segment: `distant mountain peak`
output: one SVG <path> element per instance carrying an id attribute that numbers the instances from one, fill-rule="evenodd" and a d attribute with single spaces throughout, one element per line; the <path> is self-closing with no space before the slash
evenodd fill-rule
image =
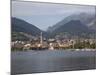
<path id="1" fill-rule="evenodd" d="M 54 25 L 49 29 L 46 31 L 51 32 L 52 32 L 56 29 L 65 24 L 73 20 L 78 20 L 88 27 L 88 28 L 96 30 L 95 28 L 96 24 L 95 21 L 96 23 L 96 17 L 95 13 L 87 13 L 83 12 L 85 13 L 81 12 L 83 13 L 78 13 L 70 15 L 66 17 L 59 22 Z M 93 22 L 93 23 L 92 24 L 92 22 Z"/>

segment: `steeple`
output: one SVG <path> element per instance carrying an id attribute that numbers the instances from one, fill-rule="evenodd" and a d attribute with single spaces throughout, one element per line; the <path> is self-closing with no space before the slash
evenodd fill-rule
<path id="1" fill-rule="evenodd" d="M 41 31 L 40 38 L 40 43 L 42 46 L 43 40 L 43 38 L 42 33 Z"/>

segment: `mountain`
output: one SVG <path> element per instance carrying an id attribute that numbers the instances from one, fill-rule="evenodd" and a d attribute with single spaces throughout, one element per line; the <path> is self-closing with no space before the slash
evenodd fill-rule
<path id="1" fill-rule="evenodd" d="M 95 15 L 81 13 L 81 14 L 72 15 L 67 17 L 53 26 L 49 28 L 47 32 L 41 30 L 34 25 L 31 24 L 21 19 L 13 17 L 11 19 L 11 26 L 12 36 L 12 40 L 24 40 L 22 39 L 27 40 L 29 40 L 31 37 L 31 39 L 37 36 L 40 36 L 41 31 L 43 33 L 43 37 L 48 38 L 53 37 L 53 38 L 57 36 L 61 36 L 61 37 L 65 36 L 70 37 L 76 36 L 88 38 L 86 37 L 95 37 L 96 29 L 96 22 Z"/>
<path id="2" fill-rule="evenodd" d="M 12 32 L 11 38 L 13 38 L 10 40 L 14 41 L 19 40 L 23 41 L 28 40 L 30 39 L 29 34 L 21 32 Z M 26 36 L 27 35 L 29 36 Z"/>
<path id="3" fill-rule="evenodd" d="M 23 20 L 13 17 L 10 19 L 12 20 L 11 23 L 11 31 L 14 32 L 23 32 L 34 36 L 39 35 L 40 35 L 40 32 L 42 32 L 40 29 L 33 25 Z"/>
<path id="4" fill-rule="evenodd" d="M 32 39 L 37 36 L 40 36 L 41 31 L 42 32 L 44 37 L 47 37 L 48 36 L 46 32 L 41 30 L 34 25 L 31 24 L 23 20 L 18 18 L 12 17 L 11 20 L 11 26 L 12 36 L 12 40 L 27 40 Z"/>
<path id="5" fill-rule="evenodd" d="M 71 21 L 72 20 L 78 20 L 83 24 L 89 28 L 89 29 L 96 30 L 96 17 L 95 13 L 76 13 L 78 14 L 73 14 L 65 18 L 51 27 L 49 27 L 47 31 L 49 32 L 53 32 L 54 30 L 67 23 Z"/>
<path id="6" fill-rule="evenodd" d="M 53 31 L 51 34 L 52 36 L 56 36 L 59 35 L 63 36 L 67 35 L 68 36 L 69 35 L 73 37 L 75 34 L 75 36 L 86 37 L 88 36 L 89 38 L 90 33 L 92 35 L 93 34 L 94 36 L 95 32 L 95 31 L 90 29 L 79 20 L 73 20 L 69 21 L 69 22 L 62 25 L 54 30 Z"/>

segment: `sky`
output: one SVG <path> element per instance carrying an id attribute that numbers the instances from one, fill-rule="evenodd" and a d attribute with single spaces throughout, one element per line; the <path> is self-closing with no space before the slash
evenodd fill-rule
<path id="1" fill-rule="evenodd" d="M 95 11 L 95 6 L 87 5 L 76 5 L 66 4 L 62 4 L 46 3 L 35 2 L 21 1 L 12 1 L 12 17 L 14 17 L 25 20 L 25 21 L 34 25 L 42 30 L 45 30 L 43 31 L 48 30 L 46 29 L 50 26 L 56 25 L 55 24 L 62 20 L 66 17 L 73 14 L 78 13 L 84 12 L 85 13 L 94 13 Z"/>

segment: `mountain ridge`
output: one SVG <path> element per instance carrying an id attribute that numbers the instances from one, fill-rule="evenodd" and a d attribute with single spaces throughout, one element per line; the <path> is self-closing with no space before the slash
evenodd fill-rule
<path id="1" fill-rule="evenodd" d="M 11 25 L 11 31 L 20 32 L 24 32 L 28 34 L 35 35 L 39 35 L 41 31 L 42 33 L 42 30 L 41 30 L 35 26 L 21 19 L 20 19 L 13 17 L 10 19 L 12 20 Z"/>
<path id="2" fill-rule="evenodd" d="M 12 40 L 13 38 L 16 39 L 16 38 L 20 40 L 18 37 L 20 36 L 21 40 L 22 38 L 26 39 L 24 38 L 30 39 L 31 37 L 31 39 L 35 37 L 33 36 L 38 36 L 39 37 L 41 32 L 42 32 L 44 37 L 49 38 L 53 37 L 54 39 L 56 35 L 64 36 L 64 35 L 68 36 L 70 35 L 72 38 L 75 34 L 75 36 L 82 36 L 83 38 L 83 33 L 85 37 L 90 35 L 87 34 L 90 34 L 95 37 L 95 30 L 90 28 L 79 20 L 76 19 L 72 20 L 71 19 L 68 21 L 66 21 L 66 19 L 61 21 L 60 20 L 60 25 L 58 21 L 58 25 L 58 27 L 53 30 L 52 26 L 50 29 L 51 29 L 51 32 L 48 31 L 46 32 L 40 29 L 34 25 L 27 22 L 21 19 L 14 17 L 12 17 L 11 20 L 12 20 L 11 23 L 11 27 L 12 35 L 20 35 L 18 36 L 12 36 Z M 95 22 L 94 19 L 93 20 L 90 25 L 90 27 L 92 23 L 93 24 Z M 53 26 L 56 26 L 57 24 L 55 25 Z M 62 34 L 63 34 L 63 35 L 59 35 Z M 29 34 L 29 38 L 28 36 Z M 63 22 L 64 21 L 66 22 Z"/>
<path id="3" fill-rule="evenodd" d="M 90 14 L 86 13 L 80 13 L 76 14 L 73 14 L 66 17 L 51 27 L 50 26 L 47 30 L 48 32 L 52 32 L 57 28 L 58 28 L 63 25 L 67 23 L 72 20 L 79 20 L 85 25 L 91 29 L 95 30 L 96 26 L 96 17 L 95 13 Z M 93 23 L 92 24 L 92 22 L 93 22 Z"/>

